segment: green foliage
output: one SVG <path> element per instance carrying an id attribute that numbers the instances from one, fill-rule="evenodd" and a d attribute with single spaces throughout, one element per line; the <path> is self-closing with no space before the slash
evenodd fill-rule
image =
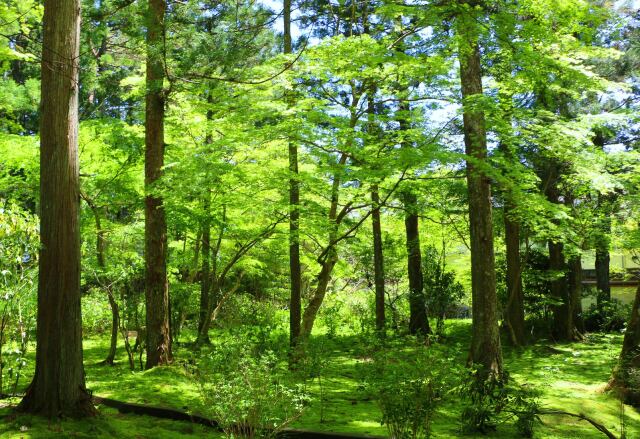
<path id="1" fill-rule="evenodd" d="M 584 323 L 587 330 L 592 332 L 601 331 L 607 332 L 618 331 L 623 331 L 628 321 L 631 310 L 631 306 L 613 298 L 600 304 L 593 303 L 583 314 Z"/>
<path id="2" fill-rule="evenodd" d="M 424 293 L 426 297 L 427 308 L 430 314 L 436 316 L 436 335 L 440 336 L 444 336 L 444 321 L 447 315 L 451 316 L 454 307 L 458 305 L 465 294 L 465 290 L 461 283 L 456 280 L 454 272 L 446 269 L 444 255 L 433 246 L 427 246 L 423 251 L 422 265 L 424 284 Z"/>
<path id="3" fill-rule="evenodd" d="M 443 402 L 455 378 L 456 373 L 461 371 L 452 370 L 449 363 L 447 350 L 432 348 L 419 347 L 410 355 L 391 355 L 387 348 L 374 354 L 371 364 L 365 363 L 359 367 L 363 385 L 362 389 L 373 397 L 381 412 L 381 424 L 386 426 L 390 437 L 399 439 L 431 437 L 432 425 L 437 409 Z"/>
<path id="4" fill-rule="evenodd" d="M 461 302 L 468 306 L 470 245 L 465 160 L 475 165 L 491 180 L 495 212 L 511 206 L 510 219 L 520 224 L 527 321 L 545 336 L 557 301 L 550 294 L 549 282 L 565 274 L 548 270 L 547 241 L 562 242 L 568 255 L 578 255 L 596 246 L 638 248 L 639 190 L 638 149 L 638 14 L 620 2 L 537 0 L 478 2 L 436 2 L 425 8 L 399 2 L 325 2 L 313 0 L 294 1 L 294 54 L 281 54 L 279 7 L 246 0 L 234 2 L 170 1 L 165 22 L 165 158 L 162 179 L 146 189 L 143 180 L 145 1 L 83 0 L 79 87 L 83 314 L 84 333 L 97 337 L 110 332 L 109 293 L 119 305 L 122 331 L 144 329 L 144 194 L 162 196 L 167 219 L 168 265 L 174 342 L 192 338 L 197 325 L 205 245 L 207 250 L 214 311 L 212 358 L 176 342 L 177 362 L 186 357 L 198 362 L 201 397 L 232 436 L 268 436 L 300 415 L 308 393 L 320 400 L 300 422 L 318 427 L 382 431 L 373 421 L 381 416 L 392 437 L 452 437 L 461 406 L 446 394 L 465 360 L 462 346 L 469 343 L 466 323 L 443 324 Z M 12 350 L 0 360 L 5 381 L 32 369 L 37 249 L 37 217 L 39 200 L 38 137 L 42 1 L 6 0 L 0 6 L 0 194 L 1 342 Z M 301 184 L 300 233 L 304 306 L 314 296 L 322 263 L 330 256 L 337 259 L 314 333 L 300 349 L 296 373 L 306 390 L 302 393 L 283 367 L 287 352 L 289 183 L 293 177 Z M 438 333 L 446 344 L 425 348 L 396 335 L 406 330 L 408 317 L 404 214 L 398 194 L 405 189 L 416 194 L 423 252 L 424 293 Z M 511 382 L 482 382 L 474 378 L 458 387 L 470 401 L 464 413 L 470 429 L 488 431 L 511 415 L 517 418 L 503 435 L 532 435 L 537 401 Z M 458 21 L 478 27 L 484 92 L 467 101 L 468 107 L 485 116 L 490 147 L 487 161 L 464 155 L 457 56 L 461 38 L 454 30 Z M 174 367 L 141 373 L 115 367 L 110 372 L 87 366 L 87 375 L 101 392 L 118 392 L 122 399 L 171 403 L 173 397 L 186 405 L 197 391 Z M 582 367 L 573 356 L 526 350 L 506 362 L 520 363 L 516 370 L 545 390 L 549 399 L 566 405 L 559 376 L 571 383 L 601 384 L 606 379 L 610 350 Z M 371 187 L 380 191 L 388 327 L 396 331 L 384 340 L 373 335 Z M 587 329 L 621 330 L 628 316 L 626 308 L 613 301 L 584 313 Z M 354 364 L 370 362 L 365 386 L 378 404 L 357 398 Z M 611 399 L 580 388 L 581 401 L 598 401 L 611 420 Z M 297 145 L 299 174 L 289 171 L 289 146 Z M 88 366 L 106 350 L 97 343 L 85 352 Z M 180 384 L 172 396 L 158 389 L 167 382 Z M 498 232 L 504 215 L 496 214 L 494 227 Z"/>
<path id="5" fill-rule="evenodd" d="M 382 413 L 382 419 L 381 423 L 386 425 L 391 438 L 431 438 L 431 425 L 437 403 L 437 394 L 438 390 L 434 389 L 434 383 L 430 380 L 414 379 L 393 383 L 386 388 L 379 388 L 378 402 Z"/>
<path id="6" fill-rule="evenodd" d="M 18 207 L 0 200 L 0 394 L 15 392 L 24 367 L 27 363 L 27 351 L 29 342 L 35 331 L 37 259 L 39 246 L 39 235 L 37 218 Z M 7 343 L 10 348 L 9 352 L 2 352 Z M 8 385 L 12 385 L 11 391 Z"/>
<path id="7" fill-rule="evenodd" d="M 462 431 L 466 433 L 479 432 L 483 434 L 493 431 L 502 423 L 515 417 L 515 424 L 520 437 L 533 437 L 535 423 L 540 421 L 538 415 L 539 409 L 538 392 L 530 388 L 519 386 L 511 380 L 506 372 L 500 377 L 483 374 L 480 369 L 475 369 L 465 376 L 462 383 L 455 391 L 469 403 L 463 407 L 461 415 L 461 423 Z"/>
<path id="8" fill-rule="evenodd" d="M 204 366 L 200 366 L 196 373 L 204 406 L 213 419 L 217 421 L 227 437 L 234 438 L 273 438 L 281 430 L 301 416 L 308 401 L 308 396 L 303 392 L 301 387 L 290 383 L 290 378 L 273 353 L 268 351 L 252 356 L 245 341 L 236 339 L 225 344 L 217 346 Z"/>

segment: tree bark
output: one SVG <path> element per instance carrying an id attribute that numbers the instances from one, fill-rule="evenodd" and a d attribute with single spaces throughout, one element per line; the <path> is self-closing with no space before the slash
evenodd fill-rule
<path id="1" fill-rule="evenodd" d="M 290 322 L 290 346 L 295 347 L 301 331 L 301 316 L 302 312 L 301 297 L 302 286 L 300 254 L 299 229 L 299 215 L 300 193 L 298 174 L 298 148 L 294 142 L 289 141 L 288 146 L 289 172 L 290 176 L 289 181 L 289 257 L 290 279 L 290 302 L 289 306 Z M 292 54 L 291 17 L 291 0 L 284 0 L 283 18 L 284 22 L 284 54 Z M 288 103 L 291 101 L 290 96 L 286 96 Z"/>
<path id="2" fill-rule="evenodd" d="M 573 310 L 572 299 L 568 282 L 568 266 L 565 260 L 564 249 L 562 243 L 548 240 L 549 260 L 549 269 L 557 274 L 562 273 L 550 282 L 551 297 L 559 304 L 551 306 L 553 316 L 551 334 L 555 340 L 562 341 L 570 341 L 575 339 L 576 332 L 573 316 Z M 545 194 L 548 200 L 553 203 L 560 203 L 560 193 L 558 187 L 558 183 L 560 172 L 556 163 L 551 163 L 548 168 L 547 183 L 545 190 Z"/>
<path id="3" fill-rule="evenodd" d="M 149 0 L 147 19 L 146 113 L 145 126 L 145 184 L 147 193 L 145 201 L 145 280 L 147 356 L 145 369 L 169 363 L 172 359 L 169 320 L 169 298 L 167 274 L 167 227 L 162 197 L 151 193 L 156 189 L 152 186 L 161 178 L 164 161 L 164 125 L 165 99 L 163 86 L 164 74 L 164 23 L 166 4 L 164 0 Z"/>
<path id="4" fill-rule="evenodd" d="M 385 284 L 384 261 L 380 212 L 380 208 L 379 189 L 377 183 L 371 188 L 372 208 L 372 231 L 373 235 L 374 263 L 375 302 L 376 316 L 376 330 L 383 331 L 385 327 Z"/>
<path id="5" fill-rule="evenodd" d="M 408 278 L 409 282 L 409 303 L 410 311 L 409 332 L 415 335 L 420 334 L 425 335 L 431 333 L 428 317 L 425 292 L 424 292 L 419 229 L 419 222 L 417 208 L 417 196 L 408 189 L 402 195 L 405 212 L 405 222 Z"/>
<path id="6" fill-rule="evenodd" d="M 97 413 L 86 390 L 83 363 L 80 276 L 79 180 L 78 153 L 78 78 L 80 15 L 80 0 L 45 0 L 44 4 L 41 90 L 40 163 L 40 248 L 39 267 L 35 373 L 18 410 L 50 417 L 65 416 L 82 417 Z"/>
<path id="7" fill-rule="evenodd" d="M 465 149 L 467 157 L 467 177 L 469 208 L 472 292 L 472 341 L 469 356 L 469 363 L 479 364 L 484 368 L 483 374 L 501 377 L 503 366 L 498 322 L 494 249 L 493 243 L 491 192 L 489 177 L 483 172 L 482 167 L 487 165 L 487 141 L 484 112 L 477 107 L 477 97 L 482 96 L 482 76 L 478 29 L 475 17 L 470 14 L 458 16 L 457 27 L 459 39 L 459 53 L 460 75 L 463 103 L 463 117 Z"/>
<path id="8" fill-rule="evenodd" d="M 516 346 L 521 346 L 526 343 L 525 326 L 524 301 L 524 294 L 522 282 L 522 271 L 520 251 L 520 226 L 518 222 L 511 217 L 512 207 L 508 201 L 505 201 L 504 212 L 505 239 L 506 249 L 506 283 L 508 295 L 507 304 L 505 312 L 505 324 L 509 331 L 512 343 Z"/>
<path id="9" fill-rule="evenodd" d="M 626 329 L 618 364 L 614 370 L 612 377 L 609 383 L 609 387 L 618 390 L 623 401 L 640 408 L 640 388 L 637 377 L 634 378 L 640 368 L 640 284 L 636 290 L 635 299 L 632 307 L 631 314 Z"/>

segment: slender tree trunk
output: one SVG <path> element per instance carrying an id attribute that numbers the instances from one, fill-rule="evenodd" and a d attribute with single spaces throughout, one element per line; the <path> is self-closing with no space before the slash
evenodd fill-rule
<path id="1" fill-rule="evenodd" d="M 145 184 L 147 192 L 145 203 L 145 278 L 147 354 L 146 369 L 169 363 L 172 359 L 169 317 L 169 298 L 167 274 L 167 227 L 162 198 L 152 192 L 156 189 L 152 186 L 161 178 L 164 159 L 164 121 L 165 101 L 163 84 L 164 76 L 164 23 L 166 4 L 164 0 L 149 0 L 147 15 L 147 65 L 146 76 L 145 163 Z"/>
<path id="2" fill-rule="evenodd" d="M 596 286 L 597 290 L 597 305 L 599 309 L 607 302 L 611 302 L 610 273 L 610 254 L 609 250 L 611 230 L 611 211 L 610 204 L 615 196 L 614 194 L 599 194 L 597 198 L 597 212 L 602 220 L 598 222 L 599 233 L 596 235 L 595 256 Z M 605 136 L 602 129 L 596 129 L 593 141 L 594 146 L 604 151 L 605 140 Z"/>
<path id="3" fill-rule="evenodd" d="M 323 264 L 320 272 L 317 277 L 317 285 L 315 289 L 314 294 L 306 307 L 302 318 L 301 333 L 302 337 L 307 338 L 310 336 L 315 322 L 316 317 L 325 297 L 328 285 L 331 279 L 331 274 L 334 267 L 337 262 L 337 256 L 334 248 L 327 256 L 327 261 Z"/>
<path id="4" fill-rule="evenodd" d="M 555 279 L 550 282 L 551 297 L 559 303 L 551 307 L 553 315 L 551 334 L 557 341 L 569 341 L 574 340 L 576 332 L 573 316 L 573 308 L 568 280 L 568 266 L 565 259 L 563 244 L 559 242 L 557 243 L 550 240 L 548 243 L 549 257 L 549 269 L 556 274 Z M 550 163 L 548 170 L 548 179 L 545 191 L 548 200 L 553 203 L 560 203 L 560 194 L 558 188 L 558 181 L 560 172 L 556 163 Z"/>
<path id="5" fill-rule="evenodd" d="M 336 173 L 333 179 L 331 195 L 331 203 L 328 218 L 330 230 L 328 241 L 329 248 L 324 260 L 317 261 L 321 264 L 321 269 L 316 278 L 317 284 L 313 295 L 304 311 L 302 318 L 300 336 L 307 339 L 311 334 L 317 314 L 323 302 L 331 276 L 334 267 L 338 260 L 337 250 L 334 242 L 337 236 L 338 224 L 338 214 L 339 191 L 341 179 L 340 175 Z M 339 160 L 338 164 L 340 168 L 345 165 L 347 158 L 347 154 L 342 154 Z"/>
<path id="6" fill-rule="evenodd" d="M 493 243 L 491 191 L 489 178 L 480 167 L 487 165 L 487 140 L 484 113 L 476 107 L 475 97 L 483 95 L 481 61 L 476 18 L 470 14 L 458 16 L 457 27 L 460 40 L 459 52 L 460 74 L 463 102 L 464 139 L 467 157 L 467 178 L 469 205 L 472 293 L 472 341 L 468 362 L 482 365 L 484 369 L 483 374 L 502 376 L 502 355 L 498 323 L 495 266 L 495 259 Z"/>
<path id="7" fill-rule="evenodd" d="M 582 315 L 582 263 L 581 256 L 578 255 L 571 258 L 569 262 L 569 270 L 570 302 L 572 306 L 572 318 L 574 325 L 574 338 L 581 338 L 585 331 L 584 323 Z"/>
<path id="8" fill-rule="evenodd" d="M 106 269 L 106 243 L 105 232 L 101 225 L 100 210 L 89 198 L 86 198 L 87 203 L 92 211 L 94 217 L 96 229 L 96 256 L 98 267 L 104 272 Z M 117 351 L 117 341 L 119 333 L 119 323 L 120 321 L 118 305 L 109 286 L 107 288 L 107 294 L 112 316 L 112 322 L 109 353 L 102 364 L 109 365 L 113 365 Z"/>
<path id="9" fill-rule="evenodd" d="M 107 365 L 114 365 L 115 358 L 117 351 L 117 343 L 119 332 L 120 319 L 119 314 L 119 307 L 113 295 L 112 291 L 108 290 L 107 295 L 112 315 L 112 321 L 110 341 L 110 346 L 108 354 L 106 359 L 102 362 Z"/>
<path id="10" fill-rule="evenodd" d="M 409 303 L 410 311 L 409 332 L 415 335 L 419 334 L 424 335 L 431 333 L 427 312 L 426 296 L 424 291 L 419 230 L 419 222 L 417 208 L 417 196 L 408 189 L 402 195 L 403 202 L 405 210 L 405 222 L 408 276 L 409 284 Z"/>
<path id="11" fill-rule="evenodd" d="M 207 319 L 210 319 L 210 310 L 211 306 L 209 302 L 211 276 L 210 263 L 211 247 L 210 236 L 211 230 L 209 217 L 211 200 L 209 190 L 204 199 L 204 212 L 205 218 L 202 231 L 202 263 L 199 316 L 198 335 L 196 342 L 197 345 L 210 343 L 208 332 L 208 326 L 206 323 Z"/>
<path id="12" fill-rule="evenodd" d="M 44 5 L 41 90 L 40 163 L 40 243 L 35 374 L 19 406 L 22 411 L 51 417 L 64 416 L 82 417 L 96 413 L 86 389 L 83 364 L 80 277 L 79 178 L 78 155 L 78 74 L 80 19 L 80 0 L 45 0 Z"/>
<path id="13" fill-rule="evenodd" d="M 290 277 L 290 302 L 289 306 L 290 320 L 290 346 L 295 347 L 301 331 L 301 315 L 302 311 L 301 298 L 302 287 L 300 253 L 299 230 L 299 216 L 300 192 L 298 176 L 298 148 L 294 142 L 289 141 L 288 146 L 289 170 L 290 175 L 289 182 L 289 207 L 290 211 L 289 228 L 289 255 Z M 284 54 L 292 54 L 291 17 L 291 0 L 284 0 L 283 18 L 284 22 Z M 290 96 L 286 96 L 288 103 L 291 103 Z"/>
<path id="14" fill-rule="evenodd" d="M 376 182 L 371 188 L 372 211 L 371 209 L 372 225 L 373 247 L 374 271 L 375 299 L 375 314 L 376 330 L 383 334 L 385 326 L 385 284 L 384 255 L 382 239 L 379 189 L 379 186 Z M 367 103 L 368 125 L 367 130 L 372 139 L 375 138 L 375 103 L 374 98 L 376 90 L 374 86 L 369 92 Z M 365 34 L 369 32 L 368 23 L 368 11 L 367 4 L 365 1 L 363 17 Z"/>
<path id="15" fill-rule="evenodd" d="M 382 237 L 380 211 L 380 202 L 378 188 L 378 184 L 372 185 L 371 195 L 373 207 L 372 210 L 372 227 L 374 255 L 374 273 L 375 293 L 376 315 L 376 330 L 383 331 L 385 327 L 385 284 L 384 261 Z"/>
<path id="16" fill-rule="evenodd" d="M 214 311 L 218 306 L 221 299 L 221 290 L 224 286 L 226 275 L 235 262 L 232 261 L 220 271 L 218 265 L 218 258 L 225 231 L 225 224 L 227 219 L 226 214 L 226 205 L 222 205 L 222 224 L 220 227 L 216 242 L 208 258 L 210 260 L 209 283 L 207 288 L 208 292 L 206 317 L 200 322 L 198 335 L 196 340 L 196 344 L 208 341 L 208 335 Z"/>
<path id="17" fill-rule="evenodd" d="M 410 311 L 409 332 L 414 335 L 426 335 L 432 332 L 429 324 L 426 297 L 424 289 L 422 268 L 417 197 L 410 189 L 406 188 L 400 194 L 405 212 L 405 224 L 407 259 L 407 270 L 409 285 L 409 307 Z M 410 125 L 409 116 L 410 108 L 408 102 L 401 102 L 399 110 L 398 121 L 401 131 L 409 130 Z M 402 148 L 411 148 L 410 142 L 403 141 Z M 399 91 L 400 96 L 406 97 L 406 88 Z M 397 50 L 404 54 L 404 48 L 401 44 Z"/>
<path id="18" fill-rule="evenodd" d="M 506 271 L 506 283 L 508 295 L 507 304 L 505 312 L 505 324 L 509 331 L 512 343 L 516 346 L 521 346 L 526 343 L 525 328 L 524 301 L 524 295 L 522 281 L 522 272 L 520 250 L 520 226 L 518 222 L 510 217 L 512 208 L 508 201 L 506 201 L 504 215 L 507 273 Z"/>
<path id="19" fill-rule="evenodd" d="M 213 272 L 210 276 L 209 294 L 208 301 L 208 306 L 204 320 L 202 320 L 197 337 L 196 344 L 205 344 L 210 342 L 208 335 L 210 328 L 212 319 L 212 315 L 218 304 L 220 297 L 219 291 L 221 287 L 219 278 L 215 275 L 216 271 L 214 269 Z"/>
<path id="20" fill-rule="evenodd" d="M 605 228 L 602 232 L 604 236 L 598 239 L 596 250 L 595 259 L 596 283 L 597 291 L 597 303 L 598 307 L 602 307 L 604 303 L 611 301 L 610 270 L 609 236 L 611 232 L 611 223 L 610 219 L 605 219 Z"/>

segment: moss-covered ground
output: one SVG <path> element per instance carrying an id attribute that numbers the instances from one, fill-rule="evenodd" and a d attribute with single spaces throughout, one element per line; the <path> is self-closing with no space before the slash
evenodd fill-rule
<path id="1" fill-rule="evenodd" d="M 640 438 L 640 413 L 631 407 L 622 407 L 613 395 L 603 392 L 620 347 L 621 336 L 614 334 L 592 334 L 583 343 L 563 344 L 537 343 L 525 349 L 518 350 L 505 347 L 504 354 L 506 368 L 517 382 L 539 390 L 543 406 L 588 415 L 603 424 L 616 434 L 620 433 L 622 413 L 625 420 L 628 438 Z M 314 401 L 294 427 L 307 429 L 385 435 L 387 430 L 380 423 L 380 412 L 374 401 L 362 392 L 359 368 L 368 359 L 363 355 L 362 340 L 355 336 L 323 339 L 323 364 L 319 379 L 314 379 L 308 387 Z M 124 401 L 171 407 L 192 412 L 207 412 L 202 406 L 198 387 L 188 371 L 188 359 L 195 357 L 187 345 L 177 347 L 175 365 L 147 371 L 130 371 L 123 349 L 119 349 L 118 363 L 113 367 L 98 365 L 106 353 L 107 337 L 91 336 L 85 342 L 85 366 L 88 386 L 94 394 Z M 100 416 L 95 419 L 54 421 L 23 415 L 12 414 L 12 406 L 17 399 L 0 400 L 0 438 L 166 438 L 221 437 L 218 433 L 204 427 L 181 422 L 131 415 L 123 415 L 112 409 L 99 407 Z M 564 416 L 543 416 L 535 434 L 537 438 L 598 438 L 605 437 L 586 422 Z M 460 432 L 460 410 L 463 403 L 453 393 L 439 409 L 433 425 L 433 438 L 465 437 Z M 468 321 L 450 321 L 447 327 L 447 343 L 453 356 L 451 362 L 464 364 L 470 329 Z M 498 438 L 518 437 L 514 428 L 506 423 L 485 437 Z M 415 347 L 393 342 L 389 349 L 402 349 L 405 354 Z M 23 390 L 33 364 L 31 360 L 25 370 L 25 376 L 18 390 Z"/>

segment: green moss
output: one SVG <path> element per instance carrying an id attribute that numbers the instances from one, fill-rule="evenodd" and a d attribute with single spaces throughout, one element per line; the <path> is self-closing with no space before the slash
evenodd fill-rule
<path id="1" fill-rule="evenodd" d="M 543 406 L 587 415 L 602 423 L 613 432 L 619 433 L 621 405 L 613 395 L 603 391 L 620 348 L 621 336 L 613 334 L 594 334 L 584 343 L 555 345 L 540 343 L 518 350 L 506 347 L 504 354 L 506 367 L 515 381 L 541 390 Z M 313 403 L 294 427 L 317 430 L 385 435 L 387 430 L 379 423 L 380 413 L 376 404 L 361 389 L 359 366 L 371 360 L 366 356 L 372 342 L 364 346 L 356 336 L 322 339 L 324 361 L 320 376 L 306 382 Z M 89 338 L 85 343 L 85 364 L 88 386 L 94 394 L 130 402 L 172 407 L 192 412 L 206 413 L 202 406 L 197 386 L 180 359 L 194 358 L 194 353 L 184 347 L 177 347 L 175 353 L 178 360 L 173 366 L 144 371 L 130 371 L 122 348 L 114 367 L 98 365 L 107 350 L 107 336 Z M 220 435 L 204 427 L 131 415 L 122 415 L 111 409 L 100 407 L 100 417 L 90 420 L 53 422 L 28 416 L 18 416 L 0 424 L 0 438 L 90 437 L 147 438 L 219 437 Z M 544 425 L 538 427 L 536 438 L 601 438 L 601 434 L 584 421 L 564 416 L 543 416 Z M 434 438 L 459 437 L 459 416 L 463 403 L 452 394 L 439 410 L 433 426 Z M 466 358 L 470 327 L 468 321 L 449 321 L 447 328 L 447 352 L 453 362 L 463 365 Z M 404 339 L 398 340 L 390 339 L 388 347 L 396 357 L 409 356 L 417 349 L 433 349 Z M 640 413 L 629 407 L 624 407 L 629 438 L 640 437 Z M 495 433 L 483 437 L 508 438 L 518 437 L 512 426 L 501 425 Z M 0 415 L 9 414 L 9 408 L 0 408 Z M 221 333 L 212 334 L 213 339 L 224 337 Z M 22 426 L 28 427 L 26 431 L 19 431 Z M 206 357 L 206 349 L 200 355 Z"/>

